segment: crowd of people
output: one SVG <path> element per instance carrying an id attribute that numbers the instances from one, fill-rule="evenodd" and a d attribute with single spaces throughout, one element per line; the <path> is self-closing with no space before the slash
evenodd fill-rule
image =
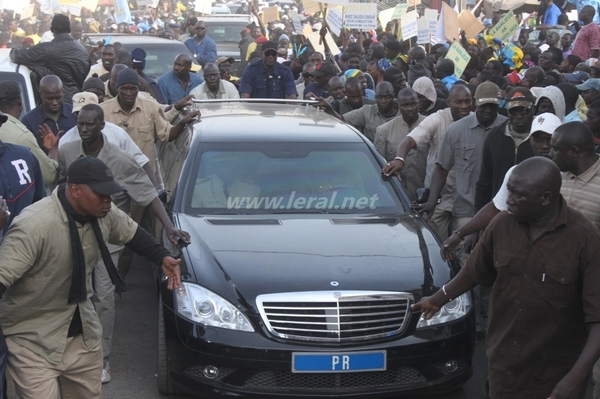
<path id="1" fill-rule="evenodd" d="M 306 38 L 294 30 L 289 11 L 302 11 L 302 5 L 281 8 L 281 20 L 262 23 L 258 9 L 242 2 L 239 10 L 257 18 L 240 32 L 240 60 L 219 56 L 219 47 L 207 33 L 207 23 L 181 3 L 174 3 L 159 18 L 154 11 L 132 23 L 114 24 L 106 10 L 83 10 L 79 19 L 61 14 L 25 21 L 5 15 L 0 45 L 11 48 L 11 61 L 30 67 L 41 102 L 23 116 L 22 90 L 15 81 L 0 81 L 0 260 L 0 321 L 8 349 L 8 372 L 16 385 L 17 397 L 48 397 L 59 390 L 64 397 L 100 398 L 101 384 L 109 382 L 115 293 L 122 291 L 134 251 L 161 265 L 172 289 L 179 285 L 178 261 L 138 224 L 149 218 L 161 224 L 172 242 L 189 242 L 189 234 L 173 227 L 159 198 L 161 176 L 156 164 L 156 145 L 174 140 L 201 115 L 188 109 L 193 99 L 303 99 L 360 131 L 386 160 L 382 175 L 400 179 L 414 205 L 444 243 L 441 256 L 448 261 L 456 255 L 465 265 L 459 275 L 431 298 L 425 298 L 413 307 L 429 318 L 451 299 L 474 287 L 479 336 L 487 335 L 491 398 L 578 398 L 585 390 L 585 380 L 600 354 L 600 314 L 597 255 L 600 250 L 600 80 L 600 36 L 595 7 L 583 6 L 573 24 L 552 0 L 543 0 L 544 13 L 523 21 L 511 39 L 503 41 L 489 35 L 501 14 L 484 21 L 486 29 L 474 38 L 461 33 L 460 42 L 471 58 L 459 77 L 456 64 L 446 57 L 450 43 L 417 45 L 414 40 L 398 40 L 394 23 L 368 33 L 344 29 L 335 38 L 337 49 L 329 48 L 327 23 L 318 15 L 302 17 L 320 36 L 325 51 L 317 52 Z M 86 32 L 157 34 L 183 42 L 190 52 L 176 56 L 171 70 L 156 79 L 144 73 L 147 54 L 142 46 L 127 53 L 119 42 L 90 42 Z M 600 398 L 600 363 L 594 366 L 595 398 Z M 191 70 L 196 62 L 202 67 L 198 73 Z"/>

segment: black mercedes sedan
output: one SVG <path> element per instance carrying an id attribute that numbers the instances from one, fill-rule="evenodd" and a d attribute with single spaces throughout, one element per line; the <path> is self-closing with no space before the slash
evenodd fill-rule
<path id="1" fill-rule="evenodd" d="M 162 167 L 173 194 L 168 203 L 175 226 L 189 232 L 193 242 L 182 249 L 182 287 L 172 293 L 163 281 L 160 285 L 158 386 L 162 393 L 188 392 L 206 398 L 234 397 L 241 398 L 382 397 L 438 393 L 460 388 L 472 375 L 471 361 L 475 342 L 473 307 L 470 293 L 449 302 L 432 320 L 424 320 L 409 307 L 422 297 L 433 294 L 458 272 L 459 264 L 443 262 L 439 254 L 440 242 L 424 220 L 412 210 L 409 199 L 397 178 L 388 179 L 380 174 L 384 162 L 370 142 L 353 128 L 308 105 L 239 100 L 234 102 L 201 102 L 202 117 L 176 145 L 180 151 L 166 149 Z"/>

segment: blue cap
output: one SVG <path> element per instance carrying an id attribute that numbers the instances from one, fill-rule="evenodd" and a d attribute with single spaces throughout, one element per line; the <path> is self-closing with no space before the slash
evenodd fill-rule
<path id="1" fill-rule="evenodd" d="M 600 91 L 600 79 L 596 78 L 591 78 L 587 80 L 582 84 L 576 86 L 577 89 L 582 91 L 586 91 L 592 89 L 596 89 L 594 90 Z"/>
<path id="2" fill-rule="evenodd" d="M 143 68 L 145 68 L 146 62 L 146 58 L 147 54 L 146 53 L 143 49 L 139 48 L 135 48 L 131 53 L 132 59 L 132 64 L 133 66 L 137 66 Z"/>
<path id="3" fill-rule="evenodd" d="M 590 77 L 588 73 L 584 71 L 577 71 L 579 72 L 569 73 L 565 73 L 564 76 L 567 81 L 571 83 L 575 83 L 580 84 L 587 81 Z"/>

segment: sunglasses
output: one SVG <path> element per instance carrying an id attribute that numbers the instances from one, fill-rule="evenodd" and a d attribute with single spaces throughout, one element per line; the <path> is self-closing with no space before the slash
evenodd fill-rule
<path id="1" fill-rule="evenodd" d="M 194 29 L 201 31 L 206 30 L 206 28 L 204 27 L 197 27 Z"/>
<path id="2" fill-rule="evenodd" d="M 315 77 L 312 74 L 308 73 L 303 73 L 302 75 L 305 79 L 309 79 Z"/>
<path id="3" fill-rule="evenodd" d="M 530 108 L 520 107 L 516 107 L 508 110 L 508 112 L 510 115 L 517 116 L 519 115 L 524 116 L 528 113 L 529 113 L 531 109 Z"/>
<path id="4" fill-rule="evenodd" d="M 275 57 L 277 56 L 277 52 L 272 50 L 268 50 L 270 51 L 265 51 L 264 54 L 265 56 L 270 57 Z"/>

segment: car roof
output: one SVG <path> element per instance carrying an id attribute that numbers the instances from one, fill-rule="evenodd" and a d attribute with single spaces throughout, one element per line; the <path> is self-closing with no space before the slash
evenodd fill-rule
<path id="1" fill-rule="evenodd" d="M 110 36 L 111 38 L 111 44 L 114 44 L 114 42 L 119 42 L 125 45 L 138 44 L 143 45 L 147 44 L 151 45 L 154 44 L 179 45 L 179 44 L 183 45 L 183 43 L 165 38 L 156 36 L 137 34 L 130 34 L 108 33 L 90 33 L 85 35 L 87 36 L 93 41 L 104 39 Z"/>
<path id="2" fill-rule="evenodd" d="M 195 104 L 201 112 L 201 122 L 194 125 L 194 141 L 207 142 L 350 142 L 360 143 L 365 141 L 355 129 L 333 117 L 311 106 L 280 103 L 252 102 L 242 102 L 204 102 Z"/>

